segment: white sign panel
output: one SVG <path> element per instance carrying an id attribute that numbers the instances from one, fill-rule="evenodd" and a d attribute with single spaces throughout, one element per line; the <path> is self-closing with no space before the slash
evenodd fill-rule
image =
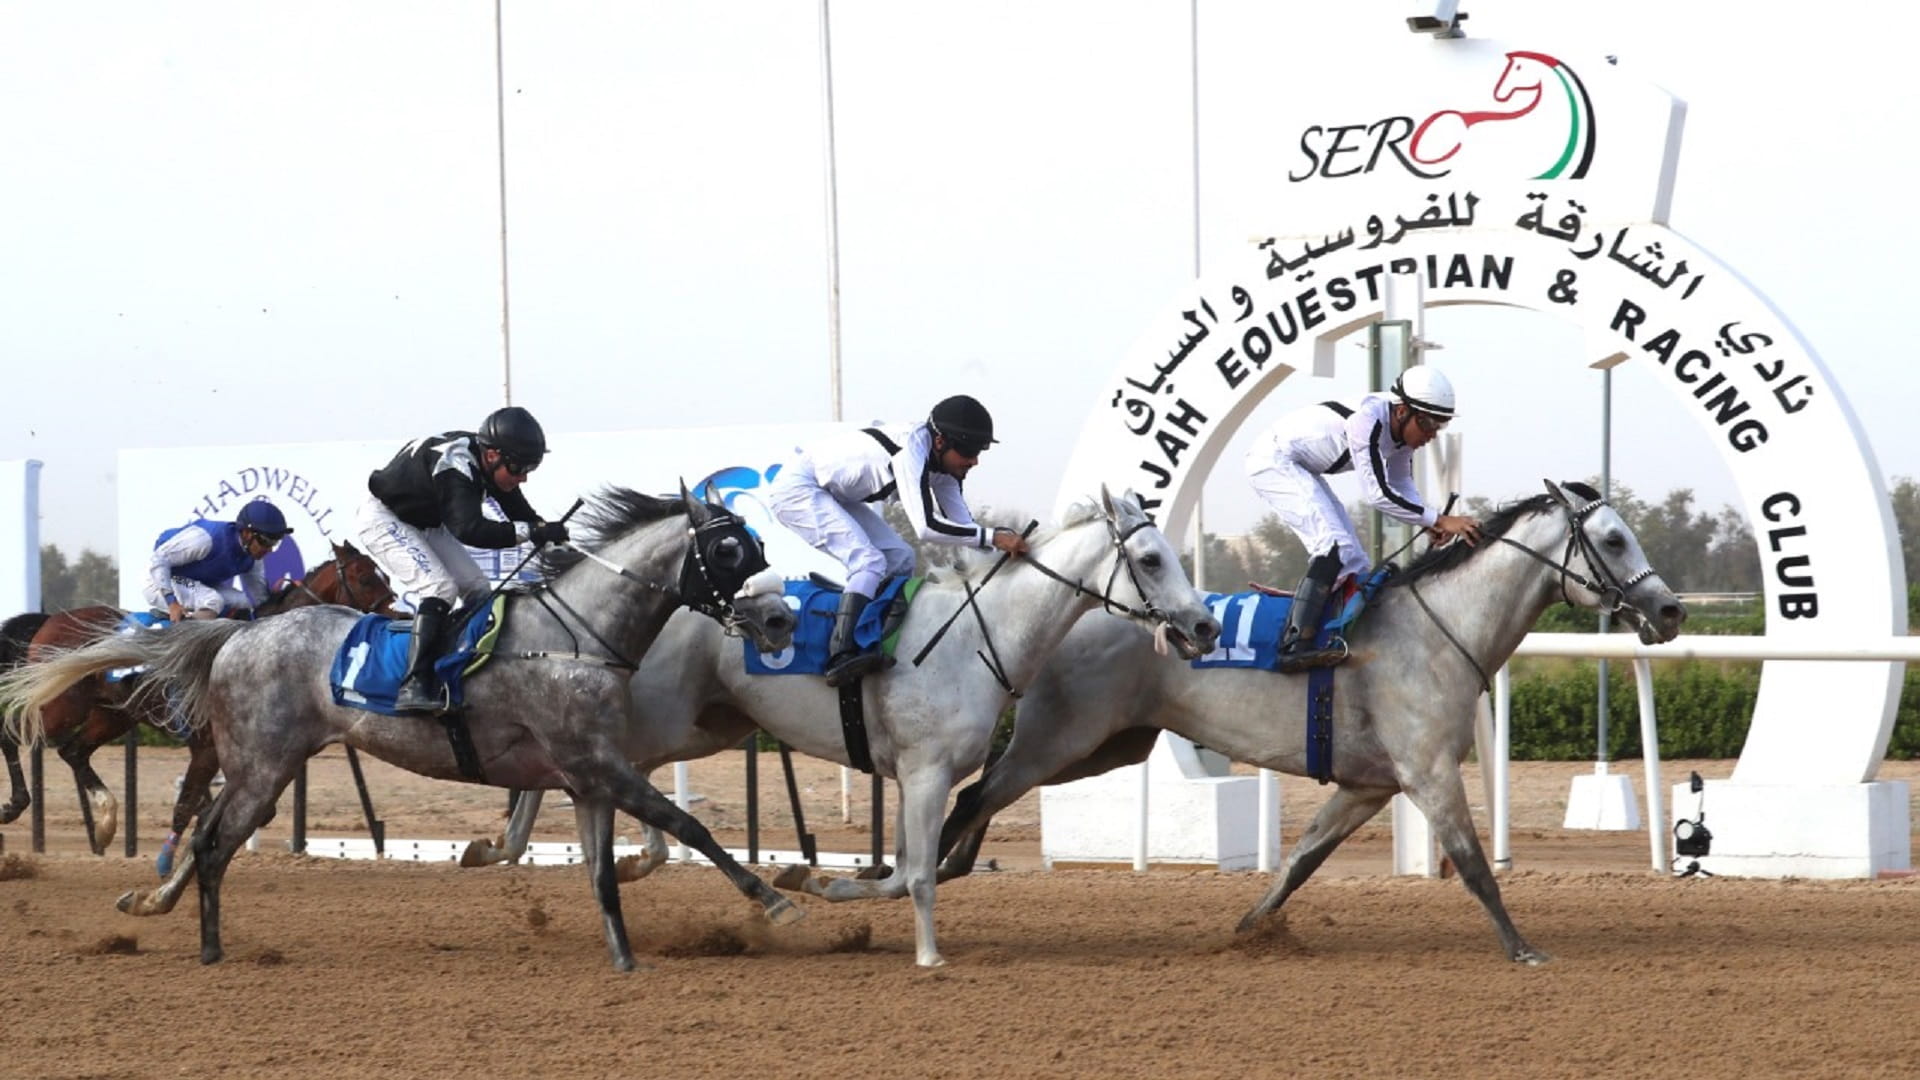
<path id="1" fill-rule="evenodd" d="M 119 457 L 118 555 L 121 606 L 144 609 L 142 589 L 154 541 L 163 530 L 201 518 L 230 521 L 246 501 L 265 497 L 282 510 L 295 532 L 266 560 L 269 581 L 299 575 L 330 557 L 330 544 L 355 541 L 355 514 L 367 495 L 367 477 L 420 432 L 385 440 L 122 451 Z M 838 563 L 772 522 L 760 494 L 794 448 L 835 429 L 831 424 L 810 424 L 549 435 L 550 453 L 523 490 L 537 510 L 556 519 L 575 501 L 613 484 L 653 494 L 671 494 L 682 482 L 695 487 L 712 478 L 716 496 L 746 520 L 767 545 L 770 562 L 789 577 L 820 573 L 839 581 L 844 574 Z M 509 575 L 526 551 L 474 551 L 482 567 L 497 578 Z"/>
<path id="2" fill-rule="evenodd" d="M 34 460 L 0 461 L 0 620 L 18 613 L 40 610 L 41 601 L 38 485 L 41 463 Z"/>

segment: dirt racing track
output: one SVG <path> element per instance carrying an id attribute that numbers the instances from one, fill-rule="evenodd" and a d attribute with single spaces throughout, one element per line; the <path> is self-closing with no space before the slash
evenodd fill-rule
<path id="1" fill-rule="evenodd" d="M 332 861 L 288 855 L 271 842 L 236 859 L 225 884 L 225 963 L 200 966 L 193 894 L 169 917 L 135 920 L 112 909 L 121 890 L 151 881 L 150 862 L 61 851 L 29 857 L 15 829 L 0 863 L 2 1074 L 9 1077 L 352 1076 L 827 1076 L 874 1068 L 925 1076 L 1515 1076 L 1911 1076 L 1920 1055 L 1920 982 L 1915 975 L 1920 879 L 1825 882 L 1657 878 L 1644 868 L 1645 835 L 1572 836 L 1516 818 L 1517 869 L 1500 880 L 1518 927 L 1555 960 L 1536 970 L 1506 963 L 1483 913 L 1456 881 L 1382 877 L 1385 832 L 1372 825 L 1287 905 L 1284 923 L 1241 937 L 1231 928 L 1265 888 L 1260 875 L 1203 870 L 1000 870 L 942 886 L 937 913 L 947 968 L 916 969 L 908 903 L 830 904 L 804 897 L 807 920 L 774 930 L 711 869 L 676 864 L 622 890 L 643 972 L 612 975 L 585 875 L 578 867 L 491 867 Z M 1018 808 L 987 854 L 1025 868 L 1034 847 Z M 1287 837 L 1316 802 L 1308 784 L 1285 788 Z M 738 817 L 715 772 L 704 818 Z M 827 803 L 836 783 L 827 772 L 805 778 L 811 797 Z M 317 782 L 315 815 L 353 798 Z M 543 819 L 543 835 L 564 836 L 572 815 L 556 810 Z M 474 791 L 473 813 L 496 818 L 498 793 Z M 1564 769 L 1537 785 L 1564 795 Z M 861 842 L 850 833 L 826 838 L 828 849 Z"/>

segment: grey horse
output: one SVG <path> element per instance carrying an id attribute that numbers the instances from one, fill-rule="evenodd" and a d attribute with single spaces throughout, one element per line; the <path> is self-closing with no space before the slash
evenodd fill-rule
<path id="1" fill-rule="evenodd" d="M 916 911 L 916 962 L 923 967 L 941 965 L 933 924 L 935 849 L 939 823 L 954 783 L 982 766 L 1000 713 L 1039 670 L 1076 620 L 1103 603 L 1122 618 L 1092 618 L 1149 647 L 1162 634 L 1187 656 L 1209 651 L 1220 630 L 1183 571 L 1177 554 L 1131 494 L 1115 499 L 1102 490 L 1100 500 L 1078 503 L 1056 528 L 1033 537 L 1028 558 L 1013 559 L 988 582 L 980 570 L 928 579 L 901 626 L 900 657 L 915 657 L 951 619 L 951 631 L 917 664 L 907 662 L 864 681 L 865 712 L 876 770 L 899 781 L 899 871 L 883 879 L 839 878 L 824 882 L 793 866 L 774 883 L 832 900 L 911 897 Z M 735 746 L 757 724 L 807 754 L 848 763 L 836 691 L 818 677 L 747 675 L 740 650 L 698 620 L 675 619 L 632 681 L 637 723 L 628 733 L 625 751 L 643 770 Z M 463 866 L 516 857 L 523 851 L 538 803 L 522 798 L 501 850 L 476 840 Z M 650 832 L 648 858 L 634 876 L 641 876 L 666 856 L 663 842 Z M 964 610 L 970 596 L 977 614 Z"/>
<path id="2" fill-rule="evenodd" d="M 620 909 L 612 856 L 613 817 L 616 807 L 700 850 L 777 924 L 801 917 L 802 911 L 733 859 L 700 823 L 676 807 L 630 765 L 619 744 L 633 721 L 627 685 L 632 669 L 676 607 L 692 607 L 772 650 L 786 647 L 795 623 L 757 540 L 736 516 L 686 495 L 663 500 L 616 488 L 594 499 L 583 516 L 581 548 L 547 552 L 545 583 L 530 591 L 509 594 L 505 622 L 491 662 L 467 678 L 464 717 L 486 784 L 527 789 L 564 788 L 572 793 L 582 846 L 615 969 L 629 972 L 635 965 Z M 219 899 L 221 879 L 238 846 L 272 816 L 278 796 L 305 760 L 324 746 L 341 742 L 424 776 L 465 781 L 447 731 L 431 718 L 383 716 L 334 704 L 328 670 L 357 613 L 331 606 L 309 608 L 257 623 L 193 623 L 158 632 L 109 638 L 0 679 L 0 698 L 21 706 L 14 719 L 25 742 L 37 736 L 38 707 L 75 681 L 107 668 L 149 664 L 151 684 L 171 683 L 196 724 L 211 727 L 228 783 L 201 819 L 191 847 L 200 885 L 202 962 L 220 960 Z"/>
<path id="3" fill-rule="evenodd" d="M 1336 672 L 1331 769 L 1336 788 L 1295 846 L 1271 889 L 1239 923 L 1243 932 L 1280 907 L 1344 839 L 1403 791 L 1426 817 L 1468 890 L 1485 906 L 1509 959 L 1534 965 L 1548 960 L 1514 928 L 1472 823 L 1459 765 L 1471 744 L 1475 706 L 1490 674 L 1506 662 L 1542 612 L 1556 600 L 1613 611 L 1649 643 L 1671 640 L 1685 619 L 1685 608 L 1647 562 L 1638 542 L 1617 513 L 1587 485 L 1547 483 L 1547 493 L 1506 508 L 1487 521 L 1478 547 L 1456 544 L 1428 552 L 1382 589 L 1348 637 L 1354 655 Z M 1144 760 L 1161 728 L 1174 732 L 1238 761 L 1306 776 L 1305 678 L 1251 669 L 1202 670 L 1157 659 L 1106 621 L 1084 621 L 1074 630 L 1018 706 L 1014 738 L 981 780 L 962 791 L 942 830 L 942 881 L 969 871 L 990 817 L 1039 784 L 1062 783 Z"/>

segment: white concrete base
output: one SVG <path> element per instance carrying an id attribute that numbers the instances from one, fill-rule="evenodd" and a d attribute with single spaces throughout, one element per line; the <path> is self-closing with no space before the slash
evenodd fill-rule
<path id="1" fill-rule="evenodd" d="M 1631 776 L 1597 771 L 1593 774 L 1577 775 L 1573 779 L 1562 828 L 1575 829 L 1633 831 L 1642 826 Z"/>
<path id="2" fill-rule="evenodd" d="M 1673 785 L 1668 841 L 1672 845 L 1671 826 L 1682 818 L 1693 820 L 1704 811 L 1704 823 L 1712 835 L 1711 854 L 1698 859 L 1701 868 L 1715 874 L 1750 877 L 1873 878 L 1882 870 L 1911 870 L 1911 829 L 1908 786 L 1903 780 L 1831 785 L 1771 785 L 1708 780 L 1702 793 L 1692 793 L 1686 784 Z M 1675 854 L 1675 867 L 1683 867 L 1692 859 Z"/>
<path id="3" fill-rule="evenodd" d="M 1060 862 L 1133 863 L 1140 848 L 1141 768 L 1147 769 L 1146 854 L 1148 862 L 1210 864 L 1224 870 L 1250 869 L 1258 865 L 1259 778 L 1209 775 L 1214 764 L 1184 739 L 1163 734 L 1145 766 L 1133 766 L 1075 782 L 1041 788 L 1042 857 L 1048 869 Z M 1280 843 L 1276 820 L 1270 826 L 1269 864 L 1277 860 Z M 1275 819 L 1280 811 L 1277 794 L 1272 804 Z"/>

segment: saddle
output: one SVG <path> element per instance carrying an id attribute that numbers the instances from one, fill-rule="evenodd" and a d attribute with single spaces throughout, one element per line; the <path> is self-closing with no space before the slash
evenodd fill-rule
<path id="1" fill-rule="evenodd" d="M 1250 591 L 1227 594 L 1208 593 L 1205 602 L 1224 630 L 1216 650 L 1190 662 L 1194 669 L 1253 668 L 1277 671 L 1279 642 L 1292 604 L 1292 595 L 1263 585 L 1251 584 Z M 1348 580 L 1329 601 L 1315 639 L 1319 647 L 1337 647 L 1344 642 L 1344 633 L 1357 622 L 1371 599 L 1396 570 L 1391 564 L 1377 569 L 1363 581 Z"/>
<path id="2" fill-rule="evenodd" d="M 785 595 L 789 607 L 797 613 L 797 625 L 790 648 L 771 653 L 762 653 L 749 641 L 743 641 L 745 669 L 751 675 L 822 675 L 827 671 L 829 638 L 843 587 L 817 575 L 785 582 Z M 877 646 L 890 657 L 898 645 L 898 632 L 914 598 L 925 579 L 916 577 L 898 577 L 887 580 L 861 615 L 854 632 L 854 643 L 865 650 Z"/>
<path id="3" fill-rule="evenodd" d="M 386 715 L 399 715 L 393 706 L 400 685 L 406 674 L 412 622 L 368 613 L 355 622 L 337 651 L 329 674 L 334 703 Z M 505 596 L 500 594 L 482 617 L 469 618 L 462 626 L 458 640 L 435 663 L 435 672 L 447 692 L 450 711 L 457 711 L 464 703 L 463 678 L 479 669 L 490 658 L 504 622 Z"/>

